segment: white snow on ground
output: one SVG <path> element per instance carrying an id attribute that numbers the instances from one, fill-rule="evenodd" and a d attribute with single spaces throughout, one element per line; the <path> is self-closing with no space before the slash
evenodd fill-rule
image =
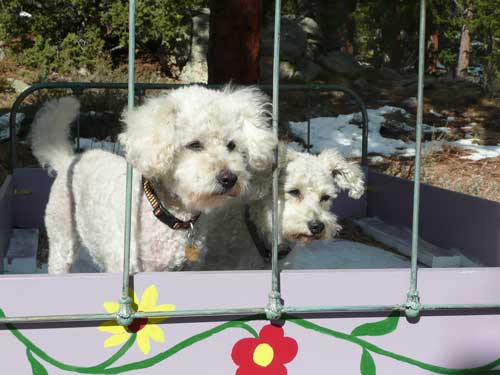
<path id="1" fill-rule="evenodd" d="M 93 139 L 85 138 L 80 138 L 80 148 L 82 151 L 92 149 L 100 149 L 109 151 L 113 153 L 121 155 L 122 151 L 120 145 L 116 143 L 111 142 L 109 137 L 104 140 L 100 141 L 94 138 Z M 76 139 L 74 146 L 76 150 Z"/>
<path id="2" fill-rule="evenodd" d="M 362 122 L 360 113 L 353 114 L 341 115 L 334 117 L 320 117 L 311 119 L 311 135 L 312 153 L 328 148 L 334 148 L 347 157 L 361 157 L 362 128 L 358 124 Z M 379 131 L 386 120 L 383 115 L 400 111 L 404 116 L 409 116 L 405 109 L 389 106 L 384 106 L 377 109 L 368 109 L 369 124 L 368 141 L 368 152 L 388 156 L 392 155 L 415 156 L 415 143 L 391 138 L 383 137 Z M 423 142 L 423 152 L 429 149 L 435 150 L 446 144 L 473 151 L 472 155 L 462 157 L 467 159 L 478 160 L 485 158 L 500 156 L 500 146 L 484 146 L 473 144 L 475 140 L 471 138 L 453 142 L 445 141 Z M 307 122 L 290 122 L 290 128 L 293 133 L 305 140 L 307 139 Z M 450 132 L 448 127 L 434 127 L 423 123 L 423 133 L 437 133 Z M 413 131 L 413 129 L 401 123 L 401 130 Z M 303 147 L 295 143 L 291 146 L 298 150 L 303 151 Z"/>
<path id="3" fill-rule="evenodd" d="M 474 152 L 470 155 L 462 157 L 462 159 L 467 159 L 477 161 L 486 158 L 492 158 L 500 156 L 500 143 L 496 146 L 485 146 L 472 143 L 480 140 L 476 138 L 470 138 L 468 139 L 464 139 L 448 143 L 468 150 L 470 150 Z"/>
<path id="4" fill-rule="evenodd" d="M 10 113 L 8 113 L 1 116 L 0 117 L 0 141 L 3 140 L 10 138 L 10 132 L 9 123 Z M 16 129 L 18 129 L 20 125 L 20 123 L 24 120 L 25 116 L 23 113 L 18 113 L 16 117 Z"/>

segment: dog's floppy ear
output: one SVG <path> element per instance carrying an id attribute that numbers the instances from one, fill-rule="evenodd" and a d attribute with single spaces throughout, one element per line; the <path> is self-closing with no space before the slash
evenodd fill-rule
<path id="1" fill-rule="evenodd" d="M 302 153 L 295 150 L 290 147 L 285 143 L 280 141 L 278 145 L 279 153 L 279 162 L 280 168 L 286 168 L 289 162 L 290 162 L 296 159 Z"/>
<path id="2" fill-rule="evenodd" d="M 254 169 L 259 171 L 272 167 L 274 160 L 274 151 L 277 144 L 277 137 L 273 132 L 270 121 L 271 117 L 268 109 L 269 105 L 266 95 L 258 89 L 253 87 L 249 87 L 241 89 L 236 89 L 229 94 L 232 104 L 237 108 L 238 114 L 238 120 L 241 124 L 248 154 L 248 161 L 250 166 Z M 225 92 L 232 90 L 232 88 L 226 87 Z"/>
<path id="3" fill-rule="evenodd" d="M 340 189 L 349 191 L 349 196 L 356 199 L 360 198 L 363 194 L 365 190 L 364 174 L 361 168 L 357 163 L 349 162 L 336 151 L 332 149 L 321 151 L 319 158 L 320 162 L 326 163 L 326 165 L 332 175 L 335 183 Z"/>
<path id="4" fill-rule="evenodd" d="M 123 120 L 126 125 L 125 131 L 119 135 L 119 141 L 123 145 L 127 160 L 147 178 L 158 177 L 165 175 L 172 168 L 174 155 L 176 149 L 175 134 L 175 124 L 178 107 L 177 107 L 173 98 L 167 95 L 149 100 L 147 103 L 130 111 L 126 111 L 123 116 Z"/>

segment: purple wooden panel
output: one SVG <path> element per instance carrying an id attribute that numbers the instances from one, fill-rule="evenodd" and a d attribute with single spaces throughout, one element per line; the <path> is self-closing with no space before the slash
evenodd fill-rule
<path id="1" fill-rule="evenodd" d="M 340 218 L 360 218 L 366 216 L 367 204 L 367 194 L 365 194 L 359 199 L 348 198 L 348 192 L 342 191 L 339 195 L 334 201 L 332 208 L 332 211 Z"/>
<path id="2" fill-rule="evenodd" d="M 12 176 L 8 175 L 0 188 L 0 273 L 4 272 L 3 271 L 3 259 L 7 251 L 8 246 L 11 235 L 12 227 Z"/>
<path id="3" fill-rule="evenodd" d="M 53 179 L 48 176 L 45 170 L 38 168 L 21 168 L 14 171 L 13 179 L 14 189 L 21 191 L 21 194 L 15 194 L 13 201 L 14 208 L 13 215 L 14 226 L 18 228 L 42 228 L 44 224 L 44 217 L 45 207 L 47 203 L 50 189 Z M 28 192 L 28 194 L 23 194 L 23 192 Z"/>
<path id="4" fill-rule="evenodd" d="M 442 189 L 423 184 L 421 188 L 420 205 L 420 237 L 427 241 L 444 248 L 455 248 L 461 250 L 466 256 L 476 260 L 488 266 L 500 266 L 500 203 L 495 202 Z M 369 171 L 368 182 L 370 189 L 368 193 L 368 216 L 377 216 L 386 223 L 411 228 L 412 222 L 413 182 Z"/>
<path id="5" fill-rule="evenodd" d="M 437 365 L 442 373 L 453 373 L 449 369 L 462 369 L 487 365 L 500 357 L 500 337 L 494 328 L 500 326 L 500 314 L 481 315 L 471 312 L 425 315 L 416 323 L 410 323 L 404 318 L 392 318 L 393 330 L 378 330 L 379 336 L 352 333 L 356 327 L 384 320 L 384 316 L 365 314 L 306 317 L 302 320 L 286 321 L 283 327 L 285 336 L 292 338 L 298 344 L 298 351 L 285 366 L 289 374 L 302 375 L 320 373 L 359 374 L 363 348 L 368 352 L 379 374 L 434 374 Z M 241 351 L 251 363 L 258 343 L 271 342 L 253 340 L 250 332 L 240 328 L 223 329 L 224 320 L 207 318 L 203 321 L 189 320 L 182 322 L 174 319 L 155 326 L 164 332 L 164 343 L 151 340 L 150 352 L 145 355 L 136 342 L 117 362 L 103 368 L 87 369 L 110 358 L 121 347 L 104 347 L 104 342 L 113 334 L 100 331 L 93 324 L 47 325 L 41 327 L 20 325 L 18 331 L 0 327 L 0 357 L 2 361 L 2 373 L 24 375 L 33 373 L 27 355 L 27 347 L 32 351 L 38 367 L 43 366 L 49 374 L 103 373 L 152 374 L 195 374 L 200 373 L 235 374 L 237 367 L 230 355 L 234 348 L 243 348 L 237 344 L 244 337 L 250 345 Z M 104 312 L 103 302 L 117 300 L 120 292 L 120 274 L 74 274 L 63 276 L 0 276 L 0 307 L 7 315 L 28 314 L 89 313 Z M 178 272 L 135 275 L 133 283 L 139 298 L 144 298 L 144 291 L 153 284 L 158 293 L 156 304 L 174 304 L 177 309 L 235 307 L 260 307 L 266 305 L 271 273 L 262 271 L 242 272 Z M 323 271 L 287 271 L 282 274 L 283 297 L 288 305 L 307 305 L 396 304 L 405 302 L 409 276 L 408 270 L 327 270 Z M 419 288 L 423 303 L 494 303 L 500 300 L 500 283 L 500 268 L 484 269 L 421 269 L 419 275 Z M 269 323 L 262 320 L 246 322 L 257 332 Z M 267 368 L 254 366 L 252 375 L 264 374 Z M 60 368 L 66 365 L 88 367 L 83 370 L 75 368 L 65 372 Z M 138 335 L 153 334 L 149 323 Z M 287 347 L 282 341 L 281 346 L 274 346 L 272 355 Z M 19 341 L 22 333 L 29 341 Z M 279 360 L 272 357 L 269 367 Z M 461 371 L 468 374 L 480 373 Z"/>
<path id="6" fill-rule="evenodd" d="M 332 207 L 332 211 L 340 218 L 360 218 L 366 216 L 367 206 L 367 194 L 365 194 L 359 199 L 349 198 L 347 191 L 342 191 L 339 195 L 335 200 Z M 367 170 L 364 166 L 363 168 L 366 177 L 367 173 Z"/>

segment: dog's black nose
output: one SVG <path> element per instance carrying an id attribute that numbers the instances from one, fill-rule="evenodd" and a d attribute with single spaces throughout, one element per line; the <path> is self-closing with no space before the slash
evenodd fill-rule
<path id="1" fill-rule="evenodd" d="M 235 184 L 238 178 L 237 176 L 228 170 L 222 170 L 217 174 L 216 179 L 219 184 L 225 189 L 227 190 L 233 187 Z"/>
<path id="2" fill-rule="evenodd" d="M 316 220 L 312 220 L 307 223 L 308 227 L 308 228 L 313 235 L 315 235 L 319 234 L 324 230 L 325 226 L 323 222 Z"/>

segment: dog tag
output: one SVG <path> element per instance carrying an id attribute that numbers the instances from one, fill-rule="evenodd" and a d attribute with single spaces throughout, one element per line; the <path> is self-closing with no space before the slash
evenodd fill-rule
<path id="1" fill-rule="evenodd" d="M 200 256 L 200 251 L 198 247 L 193 244 L 187 244 L 185 248 L 185 255 L 188 261 L 193 262 L 195 262 L 199 260 Z"/>

